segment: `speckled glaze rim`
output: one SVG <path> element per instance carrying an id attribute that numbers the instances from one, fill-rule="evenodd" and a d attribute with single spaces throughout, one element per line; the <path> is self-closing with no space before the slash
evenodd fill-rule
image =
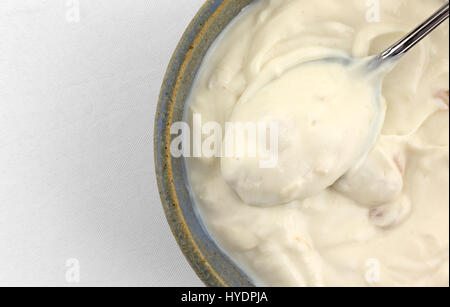
<path id="1" fill-rule="evenodd" d="M 170 154 L 170 143 L 171 139 L 170 130 L 171 124 L 182 119 L 185 104 L 192 84 L 203 57 L 215 39 L 229 22 L 246 6 L 254 0 L 209 0 L 204 4 L 188 27 L 180 41 L 169 64 L 163 83 L 160 94 L 155 122 L 154 135 L 155 167 L 159 191 L 165 214 L 174 236 L 188 261 L 201 280 L 208 286 L 216 287 L 229 286 L 241 286 L 248 287 L 253 285 L 249 278 L 223 254 L 213 241 L 207 238 L 206 231 L 198 225 L 202 222 L 190 211 L 194 211 L 192 203 L 186 196 L 185 178 L 180 178 L 179 169 L 184 167 L 184 163 L 177 159 L 172 158 Z"/>

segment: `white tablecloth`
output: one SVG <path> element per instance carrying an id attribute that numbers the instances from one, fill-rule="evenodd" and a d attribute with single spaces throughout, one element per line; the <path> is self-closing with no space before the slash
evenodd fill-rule
<path id="1" fill-rule="evenodd" d="M 151 286 L 200 286 L 201 283 L 180 252 L 165 220 L 156 186 L 153 157 L 153 129 L 156 104 L 164 72 L 178 40 L 189 22 L 204 0 L 0 0 L 0 286 L 14 285 Z"/>

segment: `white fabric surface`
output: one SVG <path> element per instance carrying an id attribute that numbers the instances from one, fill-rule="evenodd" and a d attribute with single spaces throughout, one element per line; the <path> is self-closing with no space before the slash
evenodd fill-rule
<path id="1" fill-rule="evenodd" d="M 53 286 L 79 285 L 84 286 L 198 286 L 202 285 L 184 258 L 171 234 L 162 210 L 155 180 L 153 156 L 153 124 L 158 95 L 164 73 L 176 44 L 187 25 L 205 0 L 0 0 L 0 286 L 22 286 L 26 285 Z"/>

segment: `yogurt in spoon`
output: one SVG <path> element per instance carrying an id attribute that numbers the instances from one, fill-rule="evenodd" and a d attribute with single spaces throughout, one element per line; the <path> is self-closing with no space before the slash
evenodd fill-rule
<path id="1" fill-rule="evenodd" d="M 332 185 L 352 168 L 356 169 L 375 144 L 382 127 L 386 109 L 381 100 L 381 89 L 382 79 L 386 72 L 390 71 L 398 59 L 449 17 L 449 4 L 448 2 L 428 19 L 384 52 L 373 58 L 354 60 L 337 56 L 331 56 L 323 60 L 309 62 L 289 70 L 267 84 L 254 83 L 261 86 L 256 92 L 251 85 L 250 90 L 255 91 L 251 97 L 246 92 L 236 106 L 230 119 L 232 123 L 245 121 L 256 122 L 278 122 L 283 124 L 279 138 L 278 165 L 270 169 L 262 169 L 257 162 L 258 157 L 227 157 L 222 160 L 221 167 L 224 178 L 246 204 L 261 205 L 275 205 L 308 198 L 318 194 Z M 226 137 L 234 139 L 233 134 Z M 245 142 L 236 145 L 245 146 Z"/>
<path id="2" fill-rule="evenodd" d="M 385 113 L 385 105 L 379 95 L 382 77 L 381 73 L 364 74 L 367 60 L 360 60 L 350 64 L 333 61 L 314 61 L 303 64 L 287 71 L 268 84 L 260 84 L 259 80 L 255 82 L 261 87 L 250 96 L 244 93 L 243 98 L 236 105 L 230 119 L 231 123 L 253 122 L 278 123 L 278 164 L 272 168 L 260 168 L 259 157 L 222 157 L 221 166 L 223 176 L 227 182 L 247 204 L 258 205 L 275 205 L 308 198 L 328 188 L 366 156 L 373 146 L 381 129 Z M 234 135 L 226 135 L 225 140 L 237 137 Z M 246 147 L 245 142 L 239 146 Z"/>

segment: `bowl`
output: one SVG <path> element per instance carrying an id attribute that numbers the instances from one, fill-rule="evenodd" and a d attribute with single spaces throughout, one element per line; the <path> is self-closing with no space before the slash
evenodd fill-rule
<path id="1" fill-rule="evenodd" d="M 236 265 L 217 245 L 206 230 L 195 209 L 195 203 L 189 191 L 184 158 L 173 158 L 170 153 L 170 145 L 171 141 L 170 128 L 172 123 L 182 121 L 187 107 L 187 100 L 198 70 L 207 51 L 216 38 L 241 10 L 255 0 L 210 0 L 203 5 L 183 35 L 177 47 L 171 60 L 164 79 L 160 95 L 156 114 L 154 143 L 156 175 L 162 204 L 170 227 L 182 251 L 190 264 L 201 280 L 208 286 L 215 286 L 250 287 L 254 285 L 248 276 L 239 269 Z"/>

